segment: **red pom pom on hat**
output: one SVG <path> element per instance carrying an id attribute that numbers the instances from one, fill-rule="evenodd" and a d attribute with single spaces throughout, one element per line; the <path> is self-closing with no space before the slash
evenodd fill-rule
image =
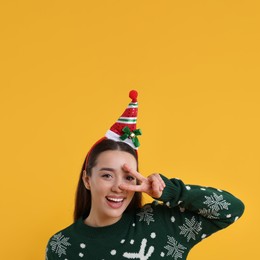
<path id="1" fill-rule="evenodd" d="M 129 96 L 132 100 L 132 102 L 137 102 L 138 92 L 136 90 L 132 90 L 129 92 Z"/>

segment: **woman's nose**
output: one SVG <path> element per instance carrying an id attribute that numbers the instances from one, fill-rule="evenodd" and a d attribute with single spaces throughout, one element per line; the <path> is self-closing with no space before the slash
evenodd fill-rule
<path id="1" fill-rule="evenodd" d="M 112 190 L 113 192 L 122 193 L 123 191 L 124 190 L 120 189 L 120 184 L 121 186 L 122 181 L 118 180 L 113 183 Z"/>

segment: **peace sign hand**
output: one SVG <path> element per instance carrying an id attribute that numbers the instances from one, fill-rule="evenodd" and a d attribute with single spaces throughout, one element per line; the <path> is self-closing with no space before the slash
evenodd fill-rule
<path id="1" fill-rule="evenodd" d="M 140 181 L 140 185 L 126 184 L 126 183 L 119 185 L 120 189 L 125 190 L 139 192 L 144 192 L 150 196 L 156 199 L 160 198 L 165 187 L 166 186 L 164 182 L 159 174 L 152 174 L 147 177 L 148 178 L 145 177 L 135 170 L 131 168 L 126 164 L 123 165 L 123 170 L 129 173 L 138 180 Z"/>

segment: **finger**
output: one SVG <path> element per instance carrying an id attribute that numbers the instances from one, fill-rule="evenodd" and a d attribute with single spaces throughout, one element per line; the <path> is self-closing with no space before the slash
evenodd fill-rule
<path id="1" fill-rule="evenodd" d="M 154 192 L 156 192 L 160 190 L 160 184 L 157 177 L 154 175 L 153 175 L 151 179 L 152 184 L 152 188 Z"/>
<path id="2" fill-rule="evenodd" d="M 153 174 L 148 177 L 149 181 L 156 181 L 158 183 L 160 191 L 161 191 L 165 188 L 165 184 L 162 179 L 160 175 L 158 174 Z"/>
<path id="3" fill-rule="evenodd" d="M 160 175 L 161 174 L 156 174 L 156 177 L 158 180 L 159 181 L 161 190 L 163 190 L 166 186 L 163 180 Z"/>
<path id="4" fill-rule="evenodd" d="M 152 190 L 152 195 L 154 198 L 158 198 L 160 197 L 162 193 L 162 189 L 160 188 L 162 188 L 160 182 L 159 183 L 158 179 L 156 175 L 152 175 L 154 176 L 151 176 L 151 180 L 152 184 L 151 182 L 152 186 L 151 184 Z"/>
<path id="5" fill-rule="evenodd" d="M 158 174 L 158 176 L 162 185 L 165 187 L 166 187 L 166 185 L 160 174 Z"/>
<path id="6" fill-rule="evenodd" d="M 120 184 L 119 187 L 121 190 L 132 191 L 139 192 L 143 192 L 143 187 L 140 185 L 124 184 Z"/>
<path id="7" fill-rule="evenodd" d="M 150 180 L 152 184 L 152 188 L 155 189 L 159 190 L 161 188 L 161 184 L 159 179 L 157 175 L 158 174 L 153 174 L 152 176 L 151 174 Z"/>
<path id="8" fill-rule="evenodd" d="M 127 165 L 129 164 L 124 164 L 123 167 L 124 170 L 134 176 L 134 177 L 142 182 L 147 181 L 147 178 L 146 178 L 137 171 L 133 169 L 129 166 Z"/>

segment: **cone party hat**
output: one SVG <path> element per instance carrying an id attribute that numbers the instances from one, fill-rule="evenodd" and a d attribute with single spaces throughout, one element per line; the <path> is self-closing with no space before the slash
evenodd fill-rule
<path id="1" fill-rule="evenodd" d="M 133 90 L 129 92 L 129 96 L 132 100 L 127 107 L 123 113 L 116 122 L 112 125 L 110 129 L 106 132 L 105 137 L 116 141 L 122 141 L 126 143 L 132 147 L 133 148 L 137 150 L 140 145 L 139 141 L 137 136 L 142 134 L 141 130 L 136 128 L 138 109 L 138 105 L 137 98 L 138 94 L 137 91 Z"/>

